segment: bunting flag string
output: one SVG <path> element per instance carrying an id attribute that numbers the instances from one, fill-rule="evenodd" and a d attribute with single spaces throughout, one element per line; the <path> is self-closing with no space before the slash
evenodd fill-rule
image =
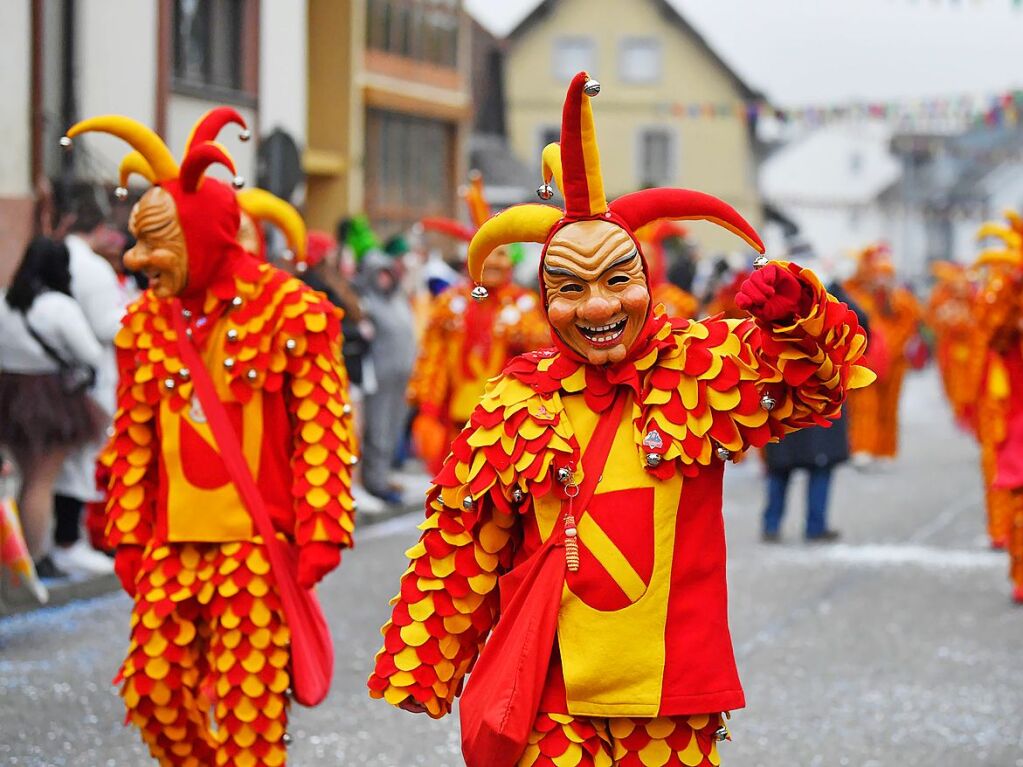
<path id="1" fill-rule="evenodd" d="M 799 123 L 811 127 L 852 120 L 874 119 L 891 122 L 901 130 L 918 130 L 930 127 L 945 130 L 985 126 L 993 128 L 1018 126 L 1023 112 L 1023 89 L 1015 89 L 992 96 L 969 94 L 923 99 L 805 105 L 789 107 L 775 106 L 765 101 L 699 102 L 661 103 L 657 108 L 659 112 L 687 120 L 704 119 L 740 119 L 753 123 L 767 116 L 786 123 Z"/>

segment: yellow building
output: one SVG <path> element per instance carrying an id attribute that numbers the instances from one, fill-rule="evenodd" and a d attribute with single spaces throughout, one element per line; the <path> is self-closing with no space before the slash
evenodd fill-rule
<path id="1" fill-rule="evenodd" d="M 584 69 L 601 82 L 603 89 L 594 104 L 605 185 L 609 198 L 652 185 L 694 188 L 719 196 L 737 208 L 756 227 L 763 221 L 762 204 L 757 190 L 754 139 L 745 116 L 745 105 L 760 96 L 744 83 L 666 0 L 544 0 L 510 33 L 506 65 L 507 121 L 512 148 L 517 155 L 535 163 L 539 181 L 540 151 L 547 142 L 559 140 L 561 110 L 567 83 L 576 72 Z M 708 224 L 693 224 L 693 233 L 705 250 L 735 250 L 736 242 L 728 233 Z M 713 116 L 691 117 L 680 110 L 681 105 L 695 104 L 731 105 Z"/>
<path id="2" fill-rule="evenodd" d="M 341 216 L 365 212 L 383 235 L 405 227 L 425 216 L 454 214 L 460 180 L 465 176 L 466 142 L 472 114 L 469 80 L 469 20 L 459 0 L 308 0 L 309 81 L 308 144 L 302 158 L 308 181 L 306 211 L 310 227 L 331 230 Z"/>

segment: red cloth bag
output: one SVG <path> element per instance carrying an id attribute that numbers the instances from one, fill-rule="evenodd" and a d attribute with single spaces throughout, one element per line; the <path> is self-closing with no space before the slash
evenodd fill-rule
<path id="1" fill-rule="evenodd" d="M 294 699 L 302 705 L 311 707 L 320 704 L 328 694 L 332 677 L 334 661 L 333 643 L 323 612 L 313 591 L 300 588 L 297 579 L 297 548 L 278 539 L 268 510 L 244 457 L 235 432 L 202 359 L 188 338 L 179 306 L 175 306 L 173 312 L 179 350 L 183 363 L 190 369 L 195 390 L 225 465 L 264 543 L 290 634 L 291 685 Z"/>
<path id="2" fill-rule="evenodd" d="M 564 524 L 559 524 L 541 547 L 528 558 L 500 578 L 500 617 L 468 679 L 459 704 L 463 756 L 467 767 L 514 767 L 524 751 L 538 710 L 555 638 L 559 611 L 567 569 L 564 547 Z M 581 513 L 591 497 L 604 466 L 627 398 L 619 393 L 610 409 L 602 415 L 583 458 L 584 480 L 571 504 Z M 562 510 L 562 520 L 569 509 L 565 500 Z"/>

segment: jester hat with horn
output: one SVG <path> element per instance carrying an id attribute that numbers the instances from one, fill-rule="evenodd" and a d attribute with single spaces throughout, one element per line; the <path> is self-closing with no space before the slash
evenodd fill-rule
<path id="1" fill-rule="evenodd" d="M 155 185 L 143 195 L 132 211 L 132 223 L 140 242 L 127 258 L 129 268 L 137 269 L 150 275 L 153 290 L 161 299 L 176 295 L 187 301 L 202 300 L 207 289 L 222 285 L 227 293 L 233 290 L 232 275 L 246 263 L 246 255 L 236 241 L 239 225 L 239 209 L 234 190 L 227 184 L 204 175 L 212 164 L 223 164 L 234 176 L 235 187 L 244 183 L 236 174 L 235 163 L 225 148 L 212 139 L 228 121 L 244 126 L 244 121 L 233 109 L 221 108 L 210 112 L 196 124 L 180 165 L 176 162 L 162 139 L 151 129 L 130 118 L 117 115 L 104 115 L 83 120 L 70 128 L 60 143 L 69 148 L 73 138 L 87 132 L 102 132 L 117 136 L 131 145 L 135 151 L 122 160 L 120 172 L 122 189 L 130 173 L 139 173 Z"/>
<path id="2" fill-rule="evenodd" d="M 631 262 L 622 278 L 633 281 L 631 286 L 620 280 L 608 292 L 610 306 L 627 287 L 636 298 L 631 312 L 641 314 L 640 325 L 650 320 L 648 269 L 635 231 L 657 219 L 706 220 L 730 230 L 762 254 L 764 246 L 751 225 L 728 204 L 710 195 L 692 190 L 661 188 L 629 193 L 609 203 L 605 197 L 590 99 L 599 93 L 599 84 L 582 71 L 570 83 L 564 105 L 560 144 L 549 144 L 542 153 L 543 183 L 537 193 L 545 200 L 554 195 L 549 182 L 555 181 L 565 197 L 565 209 L 538 203 L 513 206 L 488 219 L 473 236 L 468 250 L 468 270 L 475 284 L 474 297 L 482 299 L 487 294 L 480 284 L 486 259 L 494 249 L 514 241 L 543 243 L 540 280 L 545 289 L 543 303 L 559 346 L 595 363 L 620 361 L 642 333 L 634 318 L 622 319 L 629 311 L 609 312 L 607 323 L 577 322 L 581 337 L 570 324 L 560 322 L 561 311 L 551 302 L 594 293 L 611 267 Z M 603 348 L 616 351 L 603 355 L 592 351 Z M 645 290 L 645 304 L 639 303 L 640 289 Z M 572 258 L 588 268 L 572 267 Z M 611 260 L 600 261 L 601 254 L 606 252 Z M 569 284 L 551 284 L 561 280 Z"/>
<path id="3" fill-rule="evenodd" d="M 1023 267 L 1023 222 L 1014 211 L 1007 211 L 1006 216 L 1011 224 L 1007 226 L 999 222 L 990 221 L 981 225 L 976 236 L 978 242 L 989 239 L 995 239 L 1001 241 L 1003 247 L 990 247 L 985 249 L 978 255 L 975 265 L 982 266 L 998 264 L 1014 267 Z"/>

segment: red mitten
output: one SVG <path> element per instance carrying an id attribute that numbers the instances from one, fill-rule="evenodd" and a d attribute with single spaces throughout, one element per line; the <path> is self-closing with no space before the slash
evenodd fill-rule
<path id="1" fill-rule="evenodd" d="M 142 546 L 136 545 L 121 545 L 116 550 L 114 560 L 114 571 L 120 581 L 122 587 L 129 596 L 135 597 L 137 579 L 142 566 L 144 550 Z"/>
<path id="2" fill-rule="evenodd" d="M 785 268 L 777 264 L 770 264 L 756 271 L 743 283 L 735 300 L 737 306 L 757 318 L 770 322 L 792 317 L 801 312 L 805 305 L 803 285 L 802 281 Z"/>
<path id="3" fill-rule="evenodd" d="M 305 589 L 312 588 L 327 574 L 337 567 L 341 560 L 341 548 L 336 544 L 327 542 L 313 541 L 301 547 L 299 554 L 297 577 L 299 585 Z"/>

